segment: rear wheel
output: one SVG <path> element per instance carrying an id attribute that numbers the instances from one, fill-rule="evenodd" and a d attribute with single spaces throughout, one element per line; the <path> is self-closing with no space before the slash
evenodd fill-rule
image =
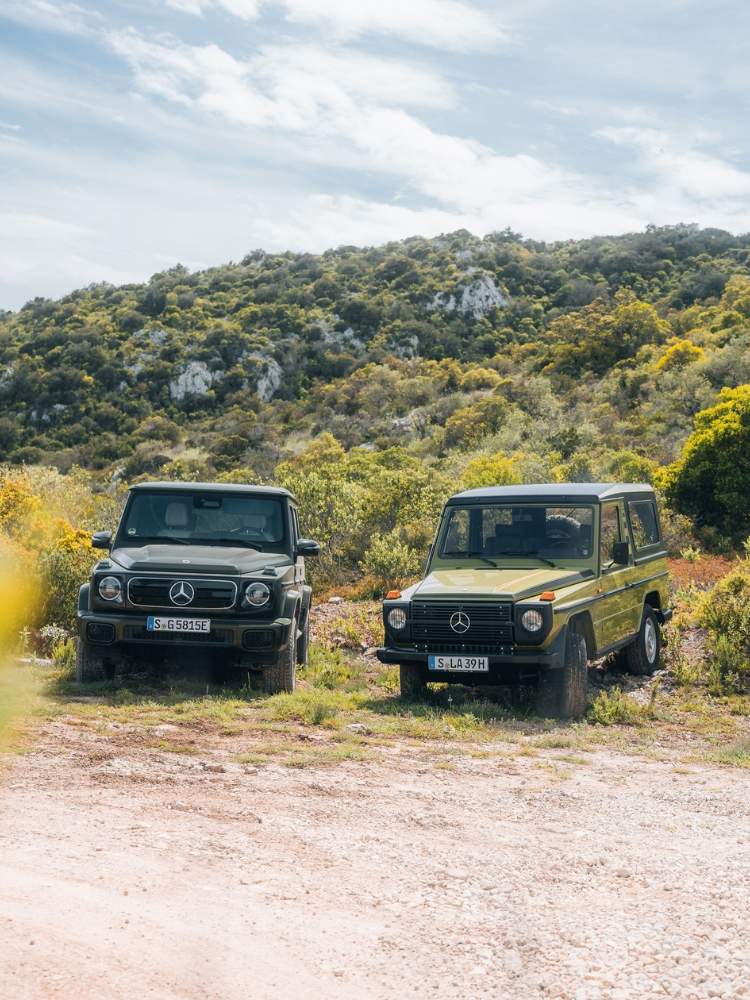
<path id="1" fill-rule="evenodd" d="M 418 700 L 424 693 L 426 684 L 423 678 L 422 673 L 418 664 L 410 663 L 403 663 L 399 665 L 400 679 L 400 689 L 401 697 L 408 700 Z"/>
<path id="2" fill-rule="evenodd" d="M 588 654 L 585 636 L 572 625 L 567 630 L 564 663 L 562 667 L 543 674 L 540 679 L 537 697 L 537 713 L 540 717 L 565 719 L 582 717 L 586 709 L 588 686 Z"/>
<path id="3" fill-rule="evenodd" d="M 627 646 L 624 651 L 626 668 L 629 673 L 638 676 L 647 676 L 653 674 L 660 664 L 661 650 L 661 637 L 660 628 L 653 608 L 647 605 L 644 611 L 638 636 L 634 642 Z"/>
<path id="4" fill-rule="evenodd" d="M 263 668 L 263 688 L 264 692 L 271 695 L 283 692 L 293 692 L 295 688 L 297 657 L 297 622 L 295 618 L 292 623 L 287 645 L 280 653 L 275 663 Z"/>

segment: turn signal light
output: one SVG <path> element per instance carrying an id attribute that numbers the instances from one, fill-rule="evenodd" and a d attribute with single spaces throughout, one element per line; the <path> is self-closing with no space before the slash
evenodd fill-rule
<path id="1" fill-rule="evenodd" d="M 554 601 L 556 598 L 556 593 L 553 591 L 546 591 L 541 594 L 539 599 L 542 601 Z"/>
<path id="2" fill-rule="evenodd" d="M 401 590 L 389 590 L 386 595 L 386 599 L 390 600 L 399 599 L 401 596 Z"/>

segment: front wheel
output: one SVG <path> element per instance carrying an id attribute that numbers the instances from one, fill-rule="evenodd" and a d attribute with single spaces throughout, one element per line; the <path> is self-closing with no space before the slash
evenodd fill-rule
<path id="1" fill-rule="evenodd" d="M 108 664 L 101 650 L 91 645 L 83 638 L 79 638 L 77 643 L 75 667 L 75 678 L 78 683 L 88 683 L 100 681 L 107 679 L 108 673 Z"/>
<path id="2" fill-rule="evenodd" d="M 419 665 L 412 663 L 403 663 L 399 665 L 400 681 L 400 689 L 401 697 L 407 700 L 417 700 L 423 695 L 426 685 Z"/>
<path id="3" fill-rule="evenodd" d="M 625 665 L 628 672 L 637 676 L 650 676 L 659 668 L 661 653 L 661 634 L 659 625 L 654 611 L 650 606 L 646 606 L 643 615 L 638 635 L 635 641 L 627 646 L 624 651 L 625 657 Z"/>
<path id="4" fill-rule="evenodd" d="M 295 618 L 291 624 L 288 642 L 285 648 L 281 650 L 275 663 L 263 669 L 263 692 L 271 695 L 286 692 L 293 692 L 295 688 L 297 657 L 297 622 Z"/>
<path id="5" fill-rule="evenodd" d="M 566 638 L 564 662 L 561 668 L 553 669 L 541 676 L 537 696 L 537 714 L 542 717 L 563 719 L 580 718 L 586 710 L 588 686 L 588 654 L 585 636 L 573 626 L 568 627 Z"/>

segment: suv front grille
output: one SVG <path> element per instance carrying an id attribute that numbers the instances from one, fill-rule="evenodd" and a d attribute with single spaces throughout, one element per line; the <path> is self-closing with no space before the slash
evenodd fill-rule
<path id="1" fill-rule="evenodd" d="M 412 640 L 416 645 L 435 649 L 439 646 L 442 652 L 458 652 L 468 649 L 477 652 L 491 652 L 499 647 L 513 644 L 513 607 L 511 602 L 413 601 L 411 609 Z M 452 619 L 459 631 L 451 626 Z M 468 620 L 468 625 L 463 632 L 459 630 L 466 625 Z"/>
<path id="2" fill-rule="evenodd" d="M 199 579 L 186 577 L 133 577 L 128 582 L 128 597 L 130 604 L 136 607 L 148 609 L 167 609 L 181 612 L 227 610 L 231 609 L 236 605 L 238 591 L 237 583 L 227 580 Z M 188 604 L 174 603 L 170 597 L 170 590 L 181 583 L 189 585 L 194 591 L 194 599 Z"/>

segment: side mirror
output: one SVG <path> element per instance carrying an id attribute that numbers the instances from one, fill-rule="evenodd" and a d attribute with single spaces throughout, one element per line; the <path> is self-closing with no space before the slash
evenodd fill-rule
<path id="1" fill-rule="evenodd" d="M 612 557 L 613 563 L 620 565 L 626 565 L 630 562 L 629 544 L 627 541 L 614 543 L 612 551 Z"/>
<path id="2" fill-rule="evenodd" d="M 297 543 L 296 551 L 298 556 L 316 556 L 320 554 L 321 548 L 320 544 L 313 540 L 300 538 Z"/>
<path id="3" fill-rule="evenodd" d="M 98 549 L 108 549 L 111 547 L 112 535 L 112 531 L 98 531 L 93 534 L 92 539 L 92 547 Z"/>

